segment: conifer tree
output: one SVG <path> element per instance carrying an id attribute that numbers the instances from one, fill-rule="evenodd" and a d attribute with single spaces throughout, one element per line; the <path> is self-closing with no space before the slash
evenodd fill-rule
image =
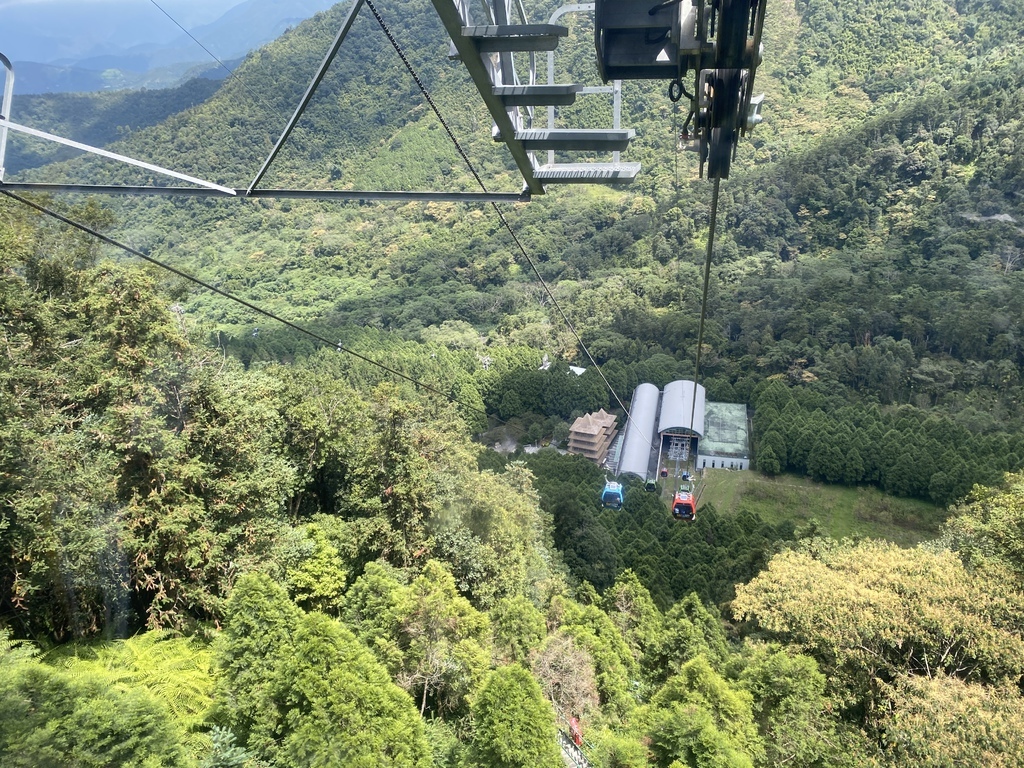
<path id="1" fill-rule="evenodd" d="M 289 600 L 283 588 L 264 575 L 246 574 L 238 582 L 228 604 L 225 631 L 218 641 L 218 661 L 223 675 L 217 703 L 220 715 L 253 755 L 278 767 L 330 764 L 427 768 L 429 760 L 422 722 L 410 697 L 393 683 L 386 671 L 348 629 L 321 613 L 305 614 Z"/>
<path id="2" fill-rule="evenodd" d="M 544 700 L 539 685 L 527 671 L 518 665 L 497 668 L 492 672 L 475 698 L 472 710 L 474 730 L 468 756 L 467 764 L 473 768 L 559 768 L 563 765 L 557 744 L 554 714 L 550 704 Z"/>
<path id="3" fill-rule="evenodd" d="M 779 474 L 782 470 L 781 465 L 771 445 L 767 443 L 759 452 L 757 458 L 757 467 L 760 471 L 769 476 L 774 476 Z"/>
<path id="4" fill-rule="evenodd" d="M 747 691 L 733 687 L 714 670 L 704 656 L 697 656 L 682 667 L 678 675 L 671 677 L 652 699 L 647 714 L 649 739 L 656 766 L 663 768 L 681 764 L 704 768 L 714 768 L 727 765 L 736 768 L 751 768 L 763 754 L 764 748 L 754 723 L 752 707 L 753 698 Z"/>
<path id="5" fill-rule="evenodd" d="M 858 450 L 855 446 L 851 445 L 846 455 L 843 468 L 842 483 L 849 485 L 855 485 L 863 479 L 864 475 L 864 463 Z"/>

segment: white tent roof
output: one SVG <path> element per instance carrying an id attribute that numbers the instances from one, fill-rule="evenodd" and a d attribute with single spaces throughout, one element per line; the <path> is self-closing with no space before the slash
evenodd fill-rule
<path id="1" fill-rule="evenodd" d="M 705 426 L 705 388 L 689 380 L 678 380 L 669 383 L 665 388 L 657 432 L 663 433 L 670 429 L 684 429 L 703 437 Z"/>
<path id="2" fill-rule="evenodd" d="M 648 383 L 642 383 L 635 389 L 630 409 L 630 415 L 625 428 L 625 436 L 619 459 L 617 474 L 630 473 L 646 479 L 649 467 L 652 447 L 655 436 L 655 423 L 660 393 L 655 385 Z"/>

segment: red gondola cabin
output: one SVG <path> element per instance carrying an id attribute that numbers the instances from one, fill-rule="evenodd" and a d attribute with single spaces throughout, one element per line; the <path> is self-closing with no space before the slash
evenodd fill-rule
<path id="1" fill-rule="evenodd" d="M 690 522 L 695 521 L 695 502 L 692 493 L 680 490 L 676 493 L 674 498 L 672 512 L 674 518 Z"/>

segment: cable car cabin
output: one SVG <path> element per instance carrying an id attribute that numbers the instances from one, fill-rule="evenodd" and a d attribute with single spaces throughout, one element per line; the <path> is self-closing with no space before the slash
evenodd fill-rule
<path id="1" fill-rule="evenodd" d="M 691 492 L 681 490 L 675 494 L 672 511 L 673 518 L 690 522 L 695 521 L 695 501 Z"/>
<path id="2" fill-rule="evenodd" d="M 601 497 L 602 507 L 613 509 L 619 510 L 624 504 L 623 487 L 620 483 L 612 481 L 607 481 Z"/>

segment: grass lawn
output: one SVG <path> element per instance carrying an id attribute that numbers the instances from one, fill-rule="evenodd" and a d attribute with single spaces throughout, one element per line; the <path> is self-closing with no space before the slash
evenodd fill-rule
<path id="1" fill-rule="evenodd" d="M 922 501 L 888 496 L 874 488 L 825 485 L 806 478 L 789 475 L 770 478 L 753 471 L 705 470 L 705 488 L 700 503 L 712 503 L 720 513 L 734 513 L 746 510 L 756 512 L 767 521 L 776 522 L 791 520 L 799 526 L 808 524 L 812 519 L 816 520 L 821 533 L 836 539 L 855 536 L 887 539 L 903 546 L 910 546 L 935 537 L 945 516 L 945 509 Z"/>

